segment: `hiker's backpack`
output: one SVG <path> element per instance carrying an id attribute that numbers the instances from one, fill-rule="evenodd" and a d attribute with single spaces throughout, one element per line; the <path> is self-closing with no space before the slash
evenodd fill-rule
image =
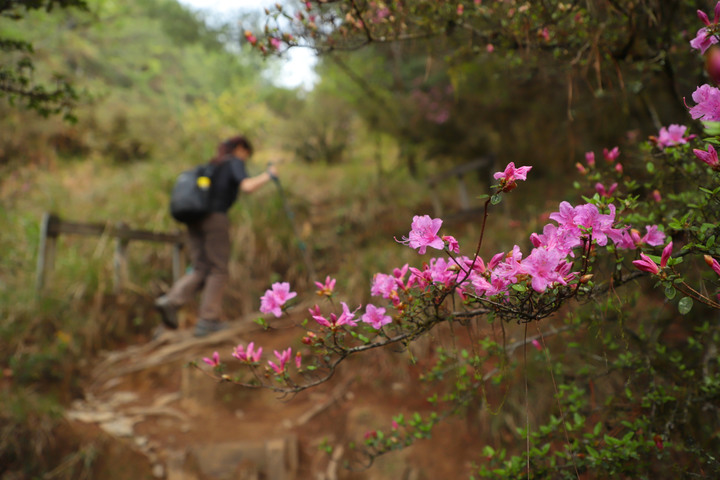
<path id="1" fill-rule="evenodd" d="M 210 164 L 205 164 L 193 168 L 183 172 L 178 176 L 171 192 L 170 205 L 170 211 L 173 218 L 178 221 L 184 223 L 191 223 L 200 220 L 210 213 L 210 206 L 213 188 L 212 178 L 215 170 L 215 166 Z"/>

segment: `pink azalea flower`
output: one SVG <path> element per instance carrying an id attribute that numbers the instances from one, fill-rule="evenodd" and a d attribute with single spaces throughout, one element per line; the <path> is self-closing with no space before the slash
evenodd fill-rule
<path id="1" fill-rule="evenodd" d="M 457 240 L 452 236 L 447 235 L 449 236 L 444 236 L 442 237 L 443 241 L 447 243 L 447 247 L 449 251 L 455 253 L 459 253 L 459 244 Z"/>
<path id="2" fill-rule="evenodd" d="M 503 172 L 498 172 L 494 173 L 493 178 L 500 180 L 500 186 L 504 192 L 508 192 L 516 187 L 516 180 L 526 180 L 527 174 L 532 168 L 532 166 L 525 166 L 517 168 L 515 167 L 514 162 L 510 162 Z"/>
<path id="3" fill-rule="evenodd" d="M 623 249 L 632 249 L 636 248 L 636 241 L 639 241 L 639 232 L 635 231 L 629 233 L 627 229 L 622 230 L 620 239 L 614 240 L 617 247 Z"/>
<path id="4" fill-rule="evenodd" d="M 212 355 L 212 359 L 205 357 L 203 359 L 204 362 L 209 365 L 213 367 L 216 367 L 220 365 L 220 361 L 219 354 L 216 350 Z"/>
<path id="5" fill-rule="evenodd" d="M 644 253 L 640 253 L 640 259 L 632 262 L 635 267 L 642 271 L 648 272 L 656 275 L 660 272 L 658 265 L 651 259 L 646 255 Z"/>
<path id="6" fill-rule="evenodd" d="M 550 219 L 555 221 L 561 226 L 570 227 L 574 227 L 575 225 L 574 219 L 576 214 L 575 209 L 568 201 L 562 201 L 559 206 L 559 210 L 550 214 L 549 217 Z"/>
<path id="7" fill-rule="evenodd" d="M 659 203 L 662 201 L 662 197 L 660 191 L 656 189 L 652 193 L 653 200 L 658 203 Z"/>
<path id="8" fill-rule="evenodd" d="M 715 6 L 713 23 L 711 24 L 707 14 L 701 10 L 697 10 L 698 17 L 706 27 L 699 29 L 696 36 L 690 43 L 690 47 L 701 50 L 702 55 L 712 45 L 718 42 L 717 38 L 711 32 L 707 27 L 713 27 L 717 25 L 720 18 L 720 1 Z"/>
<path id="9" fill-rule="evenodd" d="M 540 343 L 537 339 L 533 339 L 531 343 L 537 349 L 535 350 L 541 351 L 542 349 L 542 347 Z"/>
<path id="10" fill-rule="evenodd" d="M 299 369 L 301 368 L 302 360 L 302 356 L 300 352 L 297 352 L 295 356 L 295 364 L 297 369 Z"/>
<path id="11" fill-rule="evenodd" d="M 231 355 L 241 361 L 247 362 L 254 363 L 258 363 L 263 351 L 262 347 L 255 350 L 254 346 L 254 342 L 250 342 L 245 348 L 242 344 L 237 345 Z"/>
<path id="12" fill-rule="evenodd" d="M 595 164 L 595 153 L 591 151 L 589 151 L 585 153 L 585 158 L 588 165 L 588 166 L 593 167 Z"/>
<path id="13" fill-rule="evenodd" d="M 442 224 L 442 219 L 431 219 L 428 215 L 420 216 L 415 215 L 411 226 L 411 230 L 408 237 L 403 239 L 400 243 L 407 244 L 413 249 L 417 249 L 419 254 L 424 254 L 428 246 L 440 250 L 444 249 L 445 244 L 441 237 L 437 234 Z"/>
<path id="14" fill-rule="evenodd" d="M 692 94 L 692 99 L 696 102 L 695 106 L 690 108 L 689 113 L 693 119 L 701 119 L 704 121 L 720 121 L 720 90 L 707 84 L 705 84 L 698 87 Z"/>
<path id="15" fill-rule="evenodd" d="M 659 148 L 663 149 L 667 147 L 678 145 L 685 144 L 691 139 L 694 138 L 694 135 L 684 136 L 688 127 L 675 124 L 673 124 L 668 127 L 662 127 L 659 132 L 658 137 L 651 137 L 657 144 Z"/>
<path id="16" fill-rule="evenodd" d="M 313 316 L 317 315 L 321 315 L 321 311 L 320 306 L 316 304 L 311 308 L 308 309 L 308 310 L 312 317 Z"/>
<path id="17" fill-rule="evenodd" d="M 354 315 L 360 307 L 359 307 L 354 311 L 350 312 L 349 308 L 345 302 L 341 302 L 343 309 L 343 311 L 339 317 L 334 313 L 330 314 L 329 319 L 320 314 L 319 307 L 315 311 L 311 310 L 311 314 L 314 320 L 319 324 L 328 328 L 335 329 L 341 326 L 346 325 L 353 327 L 357 325 Z"/>
<path id="18" fill-rule="evenodd" d="M 325 283 L 315 282 L 315 285 L 320 289 L 316 291 L 317 295 L 330 297 L 333 295 L 334 289 L 336 283 L 336 279 L 332 278 L 328 275 L 325 280 Z"/>
<path id="19" fill-rule="evenodd" d="M 474 275 L 471 280 L 472 284 L 475 290 L 476 295 L 481 296 L 491 297 L 502 294 L 507 294 L 507 288 L 510 283 L 499 277 L 495 276 L 490 276 L 490 281 L 485 277 L 478 275 Z"/>
<path id="20" fill-rule="evenodd" d="M 613 183 L 607 190 L 604 185 L 598 182 L 595 186 L 595 190 L 603 197 L 608 197 L 612 196 L 612 195 L 617 188 L 618 184 L 617 183 Z"/>
<path id="21" fill-rule="evenodd" d="M 342 308 L 343 306 L 343 311 L 341 315 L 337 319 L 334 323 L 335 325 L 340 326 L 344 325 L 353 326 L 353 327 L 357 325 L 356 321 L 354 318 L 354 314 L 359 310 L 360 306 L 352 312 L 350 312 L 349 308 L 345 302 L 341 302 Z"/>
<path id="22" fill-rule="evenodd" d="M 278 50 L 280 50 L 279 49 L 281 45 L 281 41 L 277 38 L 274 37 L 270 38 L 270 43 L 273 49 Z"/>
<path id="23" fill-rule="evenodd" d="M 523 272 L 531 276 L 531 286 L 537 292 L 541 293 L 547 290 L 548 286 L 556 282 L 565 285 L 566 283 L 562 275 L 558 272 L 558 268 L 564 263 L 565 256 L 557 250 L 550 250 L 542 247 L 533 249 L 531 253 L 522 263 Z"/>
<path id="24" fill-rule="evenodd" d="M 657 224 L 652 226 L 646 226 L 646 233 L 639 241 L 638 245 L 646 244 L 654 246 L 660 245 L 664 243 L 665 237 L 664 233 L 658 229 Z"/>
<path id="25" fill-rule="evenodd" d="M 377 330 L 380 330 L 383 326 L 392 322 L 392 318 L 388 315 L 385 314 L 386 309 L 381 307 L 377 307 L 369 303 L 366 307 L 366 312 L 361 318 L 363 322 L 370 324 Z"/>
<path id="26" fill-rule="evenodd" d="M 548 42 L 550 39 L 549 29 L 546 26 L 545 29 L 544 27 L 540 33 L 540 35 L 544 40 L 544 41 Z"/>
<path id="27" fill-rule="evenodd" d="M 391 296 L 392 292 L 396 291 L 397 285 L 394 277 L 390 275 L 382 273 L 377 273 L 373 278 L 371 289 L 371 296 L 380 296 L 387 299 Z"/>
<path id="28" fill-rule="evenodd" d="M 615 146 L 611 151 L 606 148 L 603 149 L 603 155 L 607 163 L 611 163 L 615 161 L 619 156 L 620 154 L 619 147 Z"/>
<path id="29" fill-rule="evenodd" d="M 382 19 L 387 17 L 390 16 L 390 12 L 389 8 L 379 8 L 377 12 L 377 17 L 378 19 Z"/>
<path id="30" fill-rule="evenodd" d="M 720 169 L 720 161 L 718 158 L 718 154 L 712 145 L 708 145 L 707 152 L 699 149 L 693 149 L 693 153 L 701 160 L 714 169 Z"/>
<path id="31" fill-rule="evenodd" d="M 532 233 L 530 239 L 534 247 L 545 247 L 549 249 L 557 249 L 567 254 L 571 254 L 572 249 L 582 244 L 582 241 L 579 234 L 579 230 L 571 228 L 559 228 L 552 224 L 548 224 L 544 226 L 542 234 Z"/>
<path id="32" fill-rule="evenodd" d="M 265 293 L 261 298 L 261 302 L 260 311 L 263 313 L 272 313 L 278 318 L 282 316 L 282 309 L 287 301 L 297 296 L 297 292 L 291 292 L 289 282 L 276 282 Z"/>
<path id="33" fill-rule="evenodd" d="M 574 223 L 579 227 L 586 229 L 590 229 L 592 233 L 592 240 L 596 242 L 600 246 L 606 246 L 608 236 L 615 241 L 621 239 L 622 233 L 620 230 L 613 228 L 615 217 L 615 206 L 612 204 L 608 205 L 609 214 L 601 214 L 596 206 L 592 204 L 584 204 L 575 208 L 575 213 Z"/>
<path id="34" fill-rule="evenodd" d="M 695 38 L 689 42 L 692 48 L 700 50 L 704 55 L 708 48 L 715 44 L 719 42 L 715 35 L 711 34 L 706 27 L 703 27 L 698 30 Z"/>
<path id="35" fill-rule="evenodd" d="M 286 365 L 289 362 L 292 355 L 292 350 L 289 346 L 289 348 L 280 353 L 275 349 L 274 354 L 278 360 L 277 364 L 272 361 L 268 361 L 269 366 L 279 375 L 284 373 Z"/>
<path id="36" fill-rule="evenodd" d="M 589 172 L 588 171 L 580 162 L 576 162 L 576 167 L 578 171 L 581 175 L 585 175 Z"/>
<path id="37" fill-rule="evenodd" d="M 523 256 L 519 246 L 515 245 L 510 252 L 502 257 L 503 261 L 497 264 L 497 266 L 493 267 L 492 274 L 493 281 L 494 279 L 500 280 L 505 286 L 513 283 L 517 283 L 517 276 L 523 273 L 521 262 Z M 496 282 L 495 285 L 499 285 Z"/>

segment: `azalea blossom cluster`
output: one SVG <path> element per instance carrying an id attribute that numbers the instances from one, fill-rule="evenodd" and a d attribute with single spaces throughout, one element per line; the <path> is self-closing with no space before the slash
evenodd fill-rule
<path id="1" fill-rule="evenodd" d="M 617 160 L 620 155 L 620 151 L 618 145 L 611 149 L 604 148 L 602 152 L 604 160 L 607 164 L 612 165 L 613 170 L 618 174 L 622 174 L 623 170 L 623 165 Z M 586 175 L 595 168 L 596 164 L 595 156 L 595 152 L 589 151 L 585 153 L 586 166 L 577 161 L 576 167 L 582 175 Z M 619 185 L 617 183 L 613 183 L 607 187 L 603 184 L 599 182 L 595 184 L 595 190 L 603 197 L 611 197 Z"/>
<path id="2" fill-rule="evenodd" d="M 694 48 L 700 50 L 704 56 L 709 49 L 707 66 L 710 77 L 715 79 L 718 67 L 718 58 L 715 44 L 718 44 L 718 33 L 720 33 L 720 2 L 718 2 L 715 7 L 713 23 L 711 23 L 707 14 L 698 9 L 698 16 L 705 26 L 699 29 L 696 36 L 689 44 Z M 690 114 L 693 119 L 698 119 L 715 122 L 720 121 L 720 89 L 707 84 L 703 84 L 696 89 L 692 94 L 692 98 L 696 105 L 690 107 Z"/>
<path id="3" fill-rule="evenodd" d="M 246 346 L 240 344 L 236 346 L 232 353 L 233 357 L 242 362 L 252 366 L 259 365 L 263 350 L 262 346 L 256 349 L 252 341 Z M 273 370 L 278 375 L 282 375 L 286 373 L 287 366 L 293 358 L 292 351 L 290 347 L 282 351 L 275 350 L 274 355 L 277 361 L 267 360 L 267 366 Z M 221 367 L 221 362 L 220 355 L 216 350 L 210 358 L 204 356 L 203 361 L 212 367 Z M 302 355 L 298 351 L 294 357 L 294 363 L 297 369 L 301 369 L 302 363 Z"/>
<path id="4" fill-rule="evenodd" d="M 656 246 L 663 244 L 666 235 L 655 226 L 647 226 L 644 235 L 628 227 L 615 226 L 615 205 L 608 205 L 609 213 L 602 213 L 594 203 L 574 206 L 567 202 L 561 202 L 558 211 L 551 214 L 549 218 L 558 223 L 545 225 L 541 234 L 533 233 L 529 239 L 534 247 L 526 257 L 517 245 L 509 252 L 500 252 L 486 262 L 480 257 L 471 258 L 463 256 L 447 258 L 433 258 L 421 269 L 406 266 L 395 270 L 392 275 L 376 274 L 371 293 L 390 300 L 397 306 L 401 301 L 398 292 L 414 287 L 425 288 L 432 284 L 439 285 L 449 288 L 456 286 L 461 295 L 485 298 L 509 296 L 511 286 L 527 280 L 534 291 L 541 293 L 558 285 L 565 285 L 579 274 L 573 270 L 575 251 L 578 247 L 594 245 L 606 246 L 611 240 L 617 248 L 632 249 L 644 245 Z M 423 253 L 426 247 L 454 249 L 436 233 L 433 237 L 425 226 L 434 225 L 433 230 L 441 225 L 442 221 L 425 216 L 415 218 L 412 224 L 422 232 L 411 232 L 407 244 Z M 409 270 L 409 278 L 404 279 Z"/>
<path id="5" fill-rule="evenodd" d="M 265 313 L 272 313 L 275 317 L 280 317 L 289 300 L 295 297 L 298 293 L 290 291 L 289 282 L 277 282 L 272 285 L 261 298 L 260 312 Z M 323 314 L 319 305 L 309 309 L 310 316 L 321 326 L 334 330 L 344 326 L 356 327 L 358 320 L 355 315 L 362 306 L 360 306 L 351 312 L 346 302 L 341 302 L 342 312 L 338 315 L 332 312 L 327 316 Z M 385 309 L 368 303 L 364 313 L 359 320 L 370 325 L 378 330 L 383 326 L 391 322 L 391 318 L 385 314 Z M 324 283 L 314 282 L 318 288 L 316 293 L 320 296 L 333 297 L 336 279 L 327 276 Z"/>
<path id="6" fill-rule="evenodd" d="M 697 11 L 698 17 L 705 26 L 700 28 L 697 32 L 696 36 L 690 43 L 692 48 L 700 50 L 702 54 L 705 54 L 708 49 L 713 45 L 718 43 L 718 39 L 716 35 L 718 32 L 718 24 L 720 20 L 720 2 L 718 2 L 715 7 L 714 12 L 714 18 L 712 23 L 711 23 L 707 14 L 700 10 Z"/>
<path id="7" fill-rule="evenodd" d="M 656 225 L 646 226 L 644 234 L 626 225 L 617 225 L 615 205 L 608 204 L 604 212 L 592 202 L 575 206 L 565 201 L 548 218 L 554 222 L 545 225 L 541 233 L 533 233 L 529 239 L 533 248 L 526 256 L 517 244 L 508 252 L 499 252 L 486 261 L 479 256 L 471 257 L 460 255 L 460 246 L 454 237 L 439 235 L 443 220 L 425 215 L 414 217 L 407 237 L 397 241 L 425 254 L 428 248 L 444 251 L 448 256 L 432 258 L 419 269 L 406 264 L 389 274 L 377 273 L 371 283 L 370 294 L 388 301 L 397 312 L 402 313 L 413 290 L 442 289 L 447 292 L 456 292 L 464 300 L 490 300 L 497 306 L 509 299 L 518 285 L 521 291 L 530 290 L 541 295 L 549 290 L 576 281 L 584 284 L 584 267 L 576 268 L 576 261 L 583 258 L 577 250 L 587 253 L 596 248 L 614 244 L 616 249 L 633 249 L 645 246 L 664 245 L 665 235 Z M 325 313 L 317 303 L 308 311 L 316 329 L 310 328 L 303 340 L 305 345 L 323 345 L 323 335 L 333 336 L 363 323 L 379 333 L 395 320 L 384 307 L 368 303 L 361 315 L 362 304 L 353 309 L 345 302 L 339 302 L 340 311 Z M 260 312 L 280 317 L 297 295 L 287 282 L 276 282 L 261 297 Z M 525 180 L 530 167 L 517 167 L 511 162 L 504 171 L 495 173 L 497 194 L 514 189 L 517 181 Z M 251 366 L 260 365 L 263 350 L 251 342 L 246 346 L 238 345 L 232 353 L 233 357 Z M 293 357 L 292 348 L 274 352 L 274 359 L 267 360 L 267 369 L 280 377 L 285 375 Z M 636 268 L 656 275 L 666 265 L 672 248 L 672 242 L 664 249 L 660 268 L 642 252 L 634 264 Z M 333 299 L 336 280 L 327 275 L 324 282 L 316 282 L 318 296 Z M 620 151 L 616 148 L 602 152 L 609 163 L 615 162 Z M 220 366 L 216 351 L 214 357 L 203 360 L 214 368 Z M 301 370 L 302 356 L 298 351 L 294 357 L 297 369 Z M 588 163 L 594 162 L 594 156 L 587 154 Z"/>

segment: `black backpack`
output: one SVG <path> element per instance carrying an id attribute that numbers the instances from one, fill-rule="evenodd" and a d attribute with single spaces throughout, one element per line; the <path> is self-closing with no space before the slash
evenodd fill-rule
<path id="1" fill-rule="evenodd" d="M 212 178 L 215 170 L 215 166 L 211 164 L 204 164 L 183 172 L 178 176 L 171 192 L 170 205 L 170 211 L 173 218 L 178 221 L 184 223 L 191 223 L 200 220 L 210 213 L 210 207 L 213 191 L 213 182 Z"/>

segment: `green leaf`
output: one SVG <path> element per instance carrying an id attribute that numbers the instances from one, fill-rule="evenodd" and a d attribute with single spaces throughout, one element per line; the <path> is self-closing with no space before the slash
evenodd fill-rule
<path id="1" fill-rule="evenodd" d="M 693 304 L 693 300 L 689 297 L 684 297 L 679 301 L 678 306 L 678 310 L 681 315 L 685 315 L 691 311 Z"/>
<path id="2" fill-rule="evenodd" d="M 708 135 L 712 136 L 716 136 L 720 135 L 720 122 L 716 122 L 707 121 L 703 122 L 702 122 L 704 126 L 705 132 Z"/>
<path id="3" fill-rule="evenodd" d="M 491 203 L 492 205 L 496 205 L 498 204 L 502 201 L 502 197 L 500 194 L 496 194 L 491 197 Z"/>
<path id="4" fill-rule="evenodd" d="M 646 164 L 646 168 L 649 173 L 654 173 L 655 169 L 655 167 L 653 163 L 649 162 Z"/>
<path id="5" fill-rule="evenodd" d="M 677 292 L 675 288 L 671 286 L 668 286 L 665 290 L 665 294 L 666 298 L 671 300 L 672 299 L 675 297 Z"/>

